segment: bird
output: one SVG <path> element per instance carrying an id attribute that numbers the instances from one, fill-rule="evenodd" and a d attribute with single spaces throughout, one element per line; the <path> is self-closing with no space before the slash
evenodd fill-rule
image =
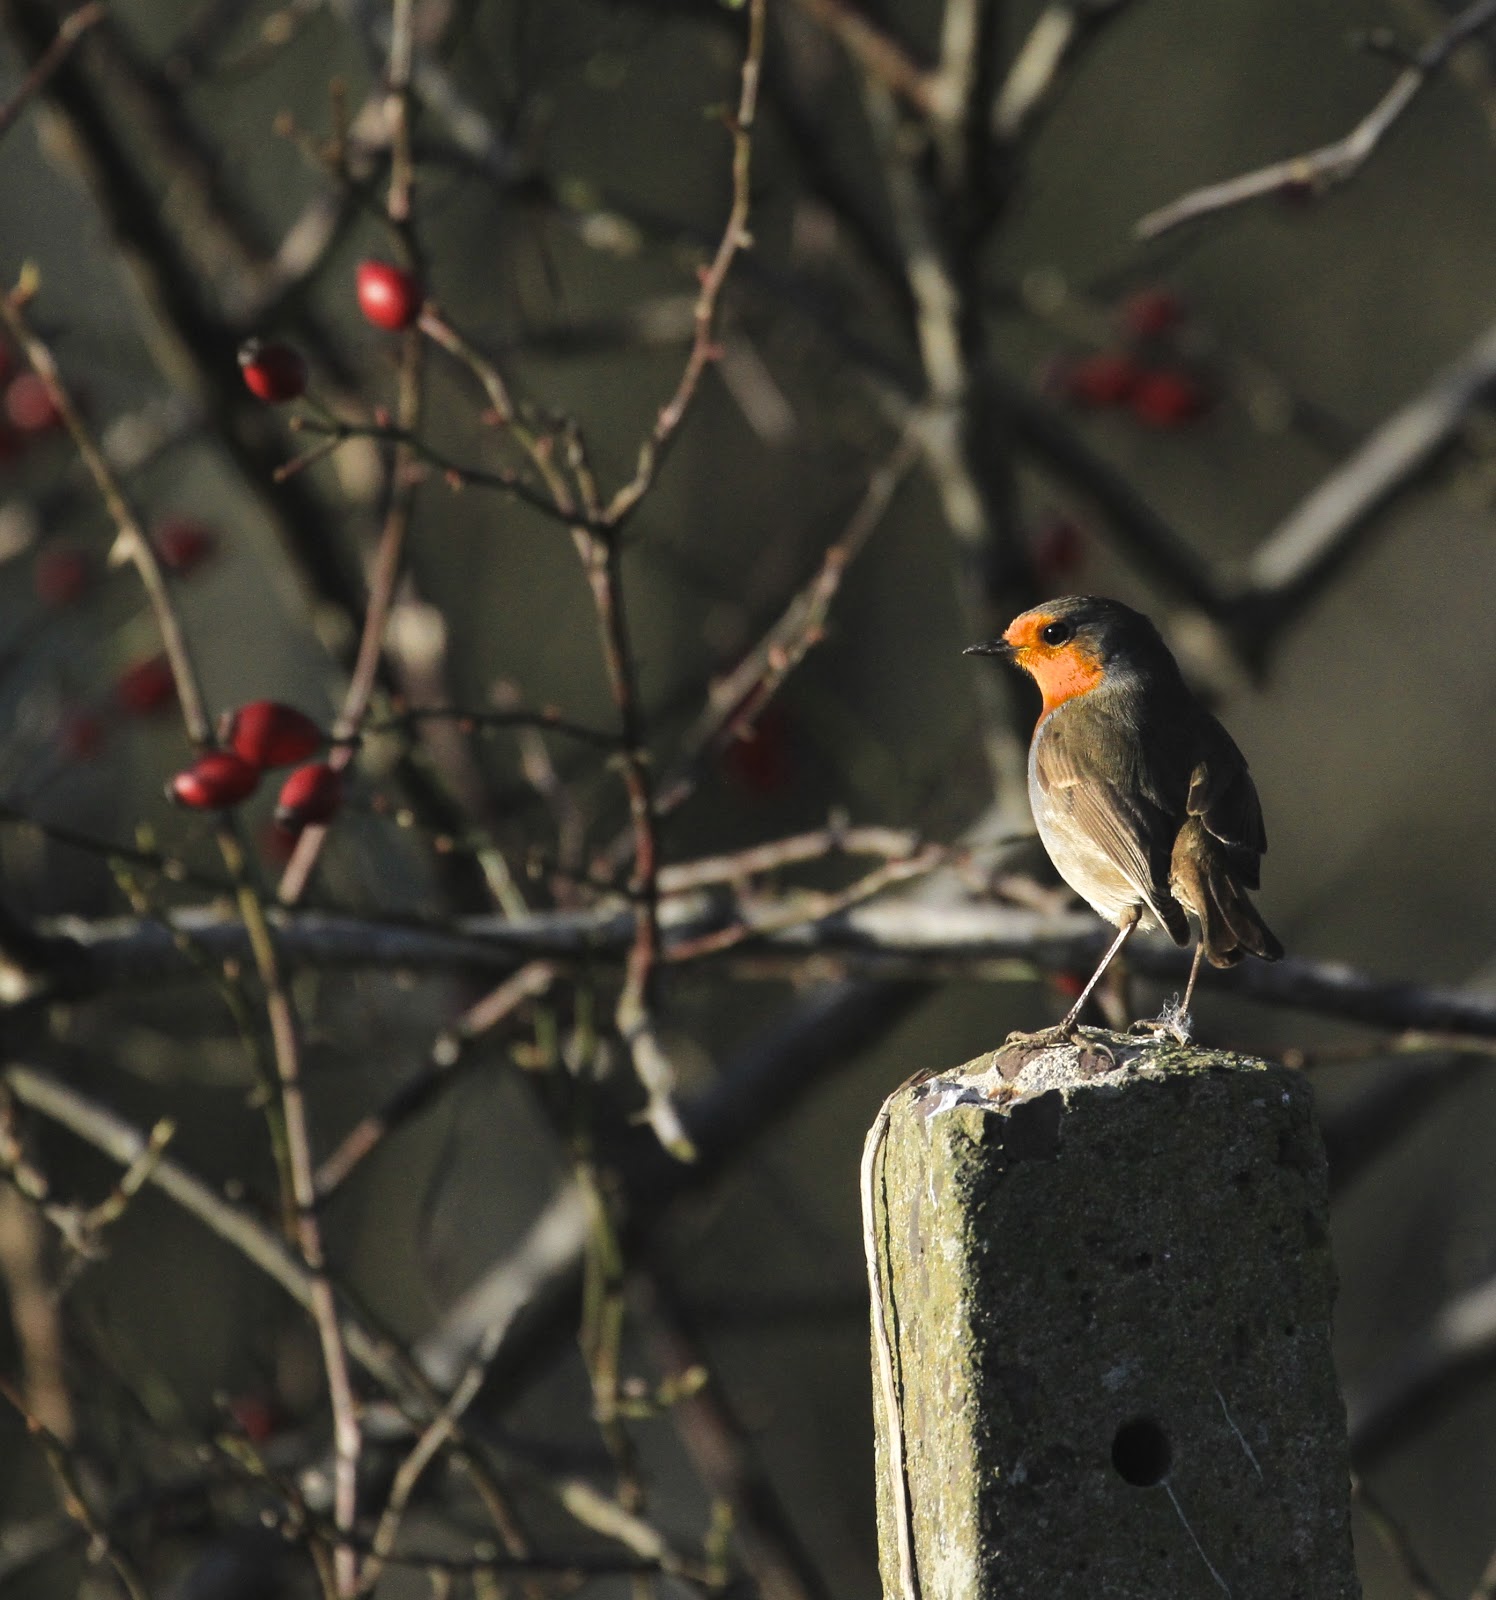
<path id="1" fill-rule="evenodd" d="M 1247 894 L 1258 887 L 1267 840 L 1259 798 L 1242 753 L 1224 727 L 1191 691 L 1161 634 L 1145 615 L 1111 598 L 1066 595 L 1024 611 L 996 639 L 969 647 L 964 654 L 1001 657 L 1029 674 L 1042 692 L 1042 707 L 1028 753 L 1028 791 L 1037 831 L 1060 877 L 1118 933 L 1061 1024 L 1035 1033 L 1011 1035 L 1009 1042 L 1056 1043 L 1076 1040 L 1080 1013 L 1103 975 L 1139 925 L 1158 925 L 1180 946 L 1188 944 L 1192 916 L 1199 930 L 1183 1002 L 1157 1021 L 1137 1024 L 1190 1042 L 1190 1006 L 1203 955 L 1215 968 L 1233 966 L 1249 955 L 1276 962 L 1284 951 Z"/>

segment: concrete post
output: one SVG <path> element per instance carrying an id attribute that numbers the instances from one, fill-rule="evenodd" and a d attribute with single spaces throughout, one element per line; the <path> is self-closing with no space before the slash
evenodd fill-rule
<path id="1" fill-rule="evenodd" d="M 1113 1034 L 1116 1070 L 1072 1047 L 996 1053 L 895 1092 L 870 1134 L 862 1168 L 874 1323 L 879 1528 L 885 1594 L 892 1600 L 1219 1600 L 1352 1600 L 1360 1594 L 1351 1554 L 1344 1413 L 1330 1358 L 1332 1274 L 1323 1153 L 1306 1083 L 1287 1069 L 1236 1056 Z"/>

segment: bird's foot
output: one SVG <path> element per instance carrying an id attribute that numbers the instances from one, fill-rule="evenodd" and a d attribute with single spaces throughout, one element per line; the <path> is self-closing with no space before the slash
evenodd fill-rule
<path id="1" fill-rule="evenodd" d="M 1166 1003 L 1158 1018 L 1135 1021 L 1127 1031 L 1167 1037 L 1184 1046 L 1191 1045 L 1194 1037 L 1194 1025 L 1192 1015 L 1182 1007 L 1177 997 Z"/>
<path id="2" fill-rule="evenodd" d="M 1105 1042 L 1088 1037 L 1086 1031 L 1073 1023 L 1063 1023 L 1032 1032 L 1014 1031 L 1008 1035 L 1000 1053 L 1005 1055 L 1011 1052 L 1026 1059 L 1056 1046 L 1069 1045 L 1077 1048 L 1087 1069 L 1091 1073 L 1114 1070 L 1118 1065 L 1114 1052 Z"/>

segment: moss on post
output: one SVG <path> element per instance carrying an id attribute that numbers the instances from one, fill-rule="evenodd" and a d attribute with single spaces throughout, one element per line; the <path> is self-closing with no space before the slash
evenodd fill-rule
<path id="1" fill-rule="evenodd" d="M 900 1600 L 1052 1600 L 1099 1594 L 1115 1599 L 1349 1600 L 1359 1594 L 1351 1553 L 1344 1415 L 1329 1351 L 1333 1287 L 1323 1152 L 1306 1083 L 1292 1071 L 1237 1056 L 1109 1035 L 1119 1066 L 1102 1074 L 1073 1047 L 990 1056 L 896 1092 L 870 1138 L 863 1176 L 880 1316 L 874 1319 L 880 1534 L 885 1593 Z"/>

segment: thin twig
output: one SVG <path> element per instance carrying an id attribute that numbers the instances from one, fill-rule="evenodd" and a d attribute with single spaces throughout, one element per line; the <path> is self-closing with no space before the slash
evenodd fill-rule
<path id="1" fill-rule="evenodd" d="M 325 1201 L 345 1183 L 352 1173 L 390 1135 L 431 1104 L 441 1086 L 452 1080 L 469 1044 L 499 1024 L 526 1000 L 544 992 L 557 976 L 554 964 L 542 961 L 527 964 L 468 1009 L 452 1026 L 443 1030 L 433 1046 L 429 1066 L 395 1091 L 379 1108 L 364 1115 L 321 1163 L 314 1178 L 318 1198 Z"/>
<path id="2" fill-rule="evenodd" d="M 335 742 L 327 763 L 340 772 L 352 762 L 356 742 L 376 688 L 385 646 L 385 636 L 403 566 L 405 547 L 412 521 L 417 484 L 410 470 L 413 453 L 407 443 L 396 443 L 390 465 L 390 497 L 371 572 L 368 603 L 355 660 L 334 727 Z M 400 431 L 408 436 L 416 432 L 422 404 L 421 341 L 413 330 L 404 334 L 399 379 L 398 415 Z M 305 828 L 282 875 L 276 897 L 284 904 L 294 904 L 304 893 L 329 829 L 322 823 Z"/>
<path id="3" fill-rule="evenodd" d="M 789 866 L 833 857 L 866 855 L 898 860 L 914 856 L 921 848 L 920 836 L 907 830 L 879 827 L 855 827 L 834 821 L 826 828 L 769 842 L 727 854 L 662 868 L 658 878 L 661 894 L 676 894 L 718 883 L 742 881 Z"/>
<path id="4" fill-rule="evenodd" d="M 46 84 L 86 32 L 104 17 L 106 8 L 99 0 L 92 0 L 67 16 L 59 23 L 54 38 L 34 64 L 14 94 L 0 109 L 0 140 L 4 137 L 29 103 Z"/>
<path id="5" fill-rule="evenodd" d="M 1319 193 L 1349 181 L 1359 171 L 1431 79 L 1461 44 L 1496 21 L 1496 0 L 1475 0 L 1401 71 L 1370 113 L 1340 140 L 1246 174 L 1196 190 L 1148 214 L 1136 224 L 1135 234 L 1150 241 L 1183 224 L 1269 195 Z"/>
<path id="6" fill-rule="evenodd" d="M 1443 1592 L 1434 1581 L 1412 1543 L 1406 1527 L 1390 1513 L 1379 1497 L 1369 1487 L 1360 1473 L 1351 1473 L 1351 1498 L 1367 1517 L 1383 1545 L 1408 1582 L 1410 1600 L 1445 1600 Z"/>
<path id="7" fill-rule="evenodd" d="M 250 886 L 232 832 L 220 829 L 220 846 L 239 884 L 238 906 L 264 993 L 277 1074 L 292 1212 L 291 1231 L 309 1275 L 308 1307 L 317 1331 L 332 1412 L 335 1456 L 334 1519 L 340 1537 L 333 1554 L 339 1595 L 351 1596 L 357 1589 L 356 1555 L 350 1542 L 356 1516 L 358 1462 L 362 1444 L 357 1401 L 353 1388 L 344 1333 L 330 1276 L 318 1213 L 310 1126 L 302 1073 L 299 1031 L 285 974 L 259 896 Z"/>
<path id="8" fill-rule="evenodd" d="M 1045 6 L 1019 47 L 992 105 L 991 132 L 998 141 L 1016 142 L 1031 134 L 1045 109 L 1053 102 L 1064 82 L 1066 69 L 1072 67 L 1086 46 L 1093 42 L 1104 26 L 1119 17 L 1130 0 L 1065 0 Z"/>
<path id="9" fill-rule="evenodd" d="M 633 1274 L 633 1296 L 665 1380 L 662 1386 L 676 1391 L 666 1413 L 706 1485 L 732 1507 L 732 1529 L 762 1600 L 828 1600 L 829 1587 L 800 1538 L 757 1452 L 752 1435 L 736 1416 L 718 1375 L 712 1372 L 685 1313 L 657 1265 Z"/>
<path id="10" fill-rule="evenodd" d="M 748 0 L 748 41 L 742 65 L 737 108 L 728 125 L 733 142 L 732 201 L 727 222 L 711 262 L 704 268 L 694 314 L 695 334 L 689 355 L 673 394 L 661 409 L 640 453 L 634 477 L 615 492 L 604 512 L 604 520 L 610 528 L 619 528 L 650 488 L 690 406 L 704 370 L 715 357 L 715 325 L 718 301 L 736 256 L 752 242 L 747 227 L 752 195 L 751 180 L 752 131 L 755 119 L 766 32 L 767 0 Z"/>
<path id="11" fill-rule="evenodd" d="M 92 1509 L 80 1480 L 79 1472 L 68 1446 L 29 1410 L 23 1398 L 6 1379 L 0 1378 L 0 1394 L 22 1418 L 30 1435 L 37 1443 L 55 1480 L 63 1508 L 86 1534 L 91 1554 L 108 1562 L 131 1600 L 148 1600 L 147 1591 L 133 1564 L 112 1539 L 106 1525 Z"/>
<path id="12" fill-rule="evenodd" d="M 710 688 L 706 705 L 681 739 L 675 762 L 661 785 L 657 806 L 663 814 L 675 809 L 694 791 L 696 771 L 705 755 L 748 733 L 790 674 L 824 636 L 825 623 L 847 571 L 881 522 L 921 452 L 914 424 L 906 428 L 892 452 L 870 475 L 864 494 L 846 527 L 825 553 L 818 570 L 742 660 Z"/>
<path id="13" fill-rule="evenodd" d="M 75 1422 L 64 1357 L 64 1343 L 57 1286 L 48 1270 L 46 1225 L 23 1176 L 6 1156 L 3 1161 L 13 1182 L 0 1185 L 0 1276 L 3 1280 L 9 1320 L 17 1350 L 27 1409 L 65 1444 L 74 1438 Z"/>
<path id="14" fill-rule="evenodd" d="M 313 1312 L 320 1285 L 330 1288 L 330 1279 L 313 1273 L 280 1239 L 247 1210 L 225 1200 L 210 1187 L 167 1156 L 152 1165 L 146 1180 L 267 1274 L 304 1308 Z M 11 1065 L 0 1072 L 0 1080 L 18 1100 L 58 1123 L 123 1166 L 134 1163 L 149 1146 L 139 1130 L 49 1074 L 27 1066 Z M 694 1569 L 655 1528 L 582 1479 L 568 1474 L 553 1476 L 529 1471 L 529 1475 L 579 1523 L 626 1547 L 661 1570 L 689 1575 Z M 342 1338 L 349 1353 L 418 1427 L 425 1427 L 442 1409 L 429 1378 L 398 1344 L 350 1304 L 340 1307 Z M 485 1470 L 462 1431 L 454 1431 L 450 1442 L 479 1473 Z"/>
<path id="15" fill-rule="evenodd" d="M 154 548 L 115 471 L 78 408 L 48 345 L 31 328 L 24 311 L 40 284 L 34 273 L 27 269 L 17 289 L 0 295 L 0 317 L 45 387 L 118 531 L 111 561 L 128 561 L 135 567 L 150 604 L 172 674 L 187 734 L 195 745 L 207 745 L 212 739 L 212 728 L 187 641 Z"/>
<path id="16" fill-rule="evenodd" d="M 921 115 L 930 115 L 935 101 L 935 74 L 919 64 L 905 47 L 850 0 L 794 0 L 798 7 L 835 37 L 862 71 L 874 78 Z"/>
<path id="17" fill-rule="evenodd" d="M 1370 534 L 1380 513 L 1421 479 L 1456 442 L 1465 420 L 1489 395 L 1496 380 L 1496 328 L 1485 331 L 1421 391 L 1389 416 L 1352 455 L 1321 480 L 1293 512 L 1257 547 L 1248 566 L 1248 585 L 1239 603 L 1247 629 L 1258 647 L 1294 622 L 1329 583 Z"/>
<path id="18" fill-rule="evenodd" d="M 777 905 L 770 916 L 761 915 L 750 900 L 745 903 L 738 922 L 691 940 L 677 940 L 672 944 L 668 958 L 675 963 L 683 963 L 718 954 L 744 942 L 808 921 L 819 921 L 835 917 L 875 897 L 893 885 L 928 874 L 946 859 L 943 846 L 927 846 L 908 858 L 889 860 L 842 890 L 831 893 L 796 895 Z"/>

